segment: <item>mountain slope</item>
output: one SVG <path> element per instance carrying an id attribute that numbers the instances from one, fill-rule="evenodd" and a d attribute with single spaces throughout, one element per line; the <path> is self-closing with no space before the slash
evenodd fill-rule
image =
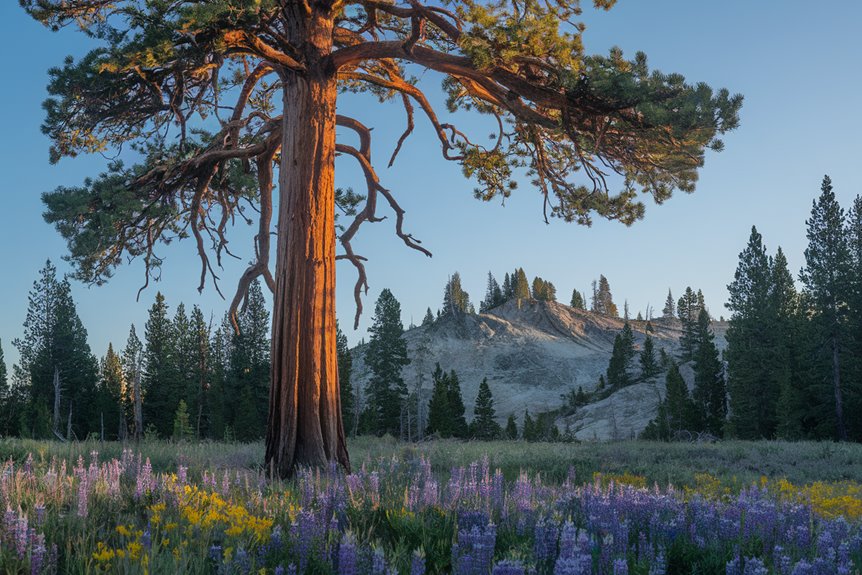
<path id="1" fill-rule="evenodd" d="M 623 321 L 552 302 L 522 300 L 508 302 L 483 314 L 471 315 L 446 315 L 429 326 L 419 326 L 404 333 L 412 363 L 404 368 L 403 377 L 411 392 L 420 388 L 424 403 L 430 393 L 431 373 L 438 362 L 444 370 L 454 369 L 458 374 L 469 420 L 481 380 L 487 377 L 495 402 L 498 419 L 503 421 L 513 412 L 520 421 L 526 408 L 532 413 L 555 409 L 561 405 L 560 396 L 572 389 L 594 390 L 607 367 L 615 335 L 623 328 Z M 558 421 L 558 426 L 567 426 L 581 439 L 626 437 L 641 430 L 654 415 L 657 402 L 664 393 L 663 376 L 649 383 L 640 383 L 621 390 L 606 399 L 581 408 L 575 416 Z M 680 323 L 675 320 L 653 320 L 656 355 L 662 347 L 673 357 L 679 352 Z M 364 361 L 364 346 L 354 349 L 353 384 L 363 390 L 370 376 Z M 632 322 L 636 349 L 640 349 L 645 338 L 643 322 Z M 715 323 L 716 344 L 723 349 L 725 325 Z M 633 364 L 629 372 L 636 375 L 639 366 Z"/>

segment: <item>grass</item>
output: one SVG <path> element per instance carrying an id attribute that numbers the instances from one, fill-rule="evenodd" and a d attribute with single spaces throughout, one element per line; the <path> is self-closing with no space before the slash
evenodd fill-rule
<path id="1" fill-rule="evenodd" d="M 589 480 L 596 473 L 616 475 L 627 473 L 645 477 L 648 482 L 681 487 L 697 485 L 697 476 L 707 473 L 727 484 L 749 485 L 763 477 L 771 479 L 783 478 L 798 486 L 815 482 L 862 481 L 862 444 L 823 442 L 732 441 L 709 444 L 669 443 L 634 441 L 599 443 L 530 443 L 518 441 L 470 442 L 443 440 L 415 444 L 398 442 L 390 438 L 359 437 L 350 441 L 349 449 L 354 467 L 382 458 L 398 457 L 403 460 L 411 460 L 423 455 L 430 460 L 435 472 L 446 473 L 454 466 L 463 466 L 488 456 L 492 468 L 500 468 L 507 480 L 513 480 L 522 469 L 540 473 L 549 481 L 561 482 L 572 467 L 581 480 Z M 206 469 L 260 469 L 263 462 L 263 443 L 189 442 L 180 444 L 159 441 L 128 445 L 150 459 L 155 471 L 172 472 L 181 464 L 196 474 Z M 102 458 L 120 457 L 123 447 L 122 443 L 91 441 L 68 443 L 15 439 L 0 439 L 0 461 L 10 459 L 22 461 L 31 453 L 37 462 L 48 462 L 52 457 L 72 463 L 81 455 L 87 460 L 91 451 L 99 451 Z"/>

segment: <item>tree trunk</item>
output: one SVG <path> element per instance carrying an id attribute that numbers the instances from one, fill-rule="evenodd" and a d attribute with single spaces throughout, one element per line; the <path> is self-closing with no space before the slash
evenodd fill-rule
<path id="1" fill-rule="evenodd" d="M 266 464 L 271 473 L 284 477 L 292 475 L 298 466 L 323 466 L 335 461 L 349 469 L 349 462 L 341 414 L 336 355 L 334 183 L 336 80 L 321 60 L 331 51 L 332 19 L 318 14 L 290 19 L 297 28 L 288 33 L 305 39 L 307 71 L 301 74 L 285 72 L 283 82 L 283 135 L 279 181 L 278 239 L 272 333 L 272 378 L 266 444 Z"/>

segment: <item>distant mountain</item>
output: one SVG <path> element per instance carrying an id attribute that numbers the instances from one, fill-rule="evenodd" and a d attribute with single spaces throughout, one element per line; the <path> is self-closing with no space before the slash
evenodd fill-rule
<path id="1" fill-rule="evenodd" d="M 483 314 L 446 314 L 431 325 L 416 327 L 405 332 L 411 362 L 402 372 L 410 392 L 420 388 L 424 403 L 430 395 L 431 375 L 437 361 L 445 371 L 453 369 L 458 373 L 469 420 L 480 382 L 487 377 L 494 399 L 498 418 L 502 424 L 511 412 L 515 414 L 520 424 L 526 408 L 533 414 L 558 408 L 562 405 L 561 395 L 581 386 L 586 393 L 596 389 L 600 377 L 607 369 L 615 335 L 623 328 L 623 320 L 576 309 L 554 302 L 522 300 L 508 302 Z M 580 408 L 575 415 L 556 421 L 561 430 L 567 427 L 580 439 L 602 439 L 623 438 L 639 433 L 654 416 L 659 399 L 664 396 L 664 373 L 650 380 L 625 387 L 604 399 Z M 679 320 L 652 319 L 656 356 L 662 348 L 672 357 L 679 356 L 681 328 Z M 370 375 L 364 361 L 364 345 L 353 349 L 354 361 L 353 384 L 363 391 Z M 631 324 L 635 337 L 635 347 L 639 352 L 645 337 L 645 323 L 632 320 Z M 725 348 L 726 322 L 714 322 L 713 327 L 719 351 Z M 683 374 L 691 387 L 693 378 L 691 366 L 682 366 Z M 637 357 L 629 370 L 632 375 L 640 373 Z"/>

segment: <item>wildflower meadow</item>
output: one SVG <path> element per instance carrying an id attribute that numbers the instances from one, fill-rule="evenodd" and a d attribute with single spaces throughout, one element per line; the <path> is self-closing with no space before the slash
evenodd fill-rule
<path id="1" fill-rule="evenodd" d="M 776 574 L 858 574 L 862 565 L 862 485 L 852 479 L 796 482 L 777 476 L 748 480 L 702 471 L 677 484 L 653 482 L 651 474 L 585 471 L 574 458 L 562 478 L 540 469 L 497 467 L 493 451 L 470 462 L 434 462 L 427 450 L 368 444 L 350 474 L 336 468 L 301 471 L 291 482 L 271 481 L 253 462 L 258 446 L 237 447 L 232 455 L 228 443 L 207 451 L 188 446 L 173 447 L 180 455 L 168 460 L 153 445 L 127 446 L 86 443 L 62 453 L 47 444 L 2 444 L 4 460 L 0 466 L 0 573 L 156 573 L 404 575 L 447 573 L 462 575 L 537 575 L 718 573 L 732 575 Z M 221 458 L 210 462 L 202 454 L 222 451 Z M 633 444 L 631 448 L 649 451 L 649 444 Z M 567 446 L 557 451 L 565 459 Z"/>

